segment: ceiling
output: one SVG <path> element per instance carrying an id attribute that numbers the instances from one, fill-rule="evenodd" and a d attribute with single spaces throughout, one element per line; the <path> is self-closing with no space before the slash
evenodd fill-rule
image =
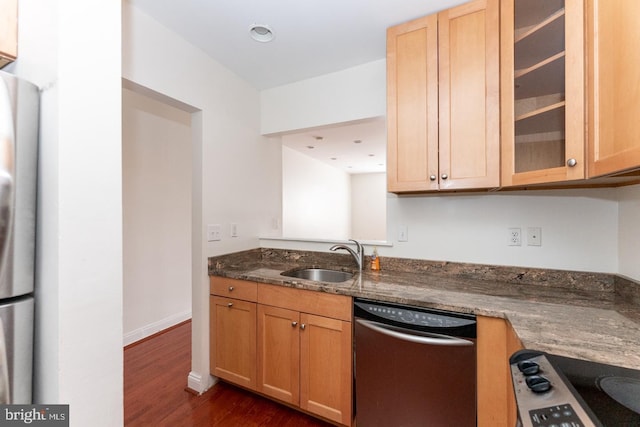
<path id="1" fill-rule="evenodd" d="M 291 148 L 317 160 L 350 174 L 386 172 L 386 121 L 384 116 L 366 121 L 314 129 L 281 136 L 283 146 Z"/>
<path id="2" fill-rule="evenodd" d="M 257 89 L 263 90 L 341 70 L 384 58 L 386 53 L 386 28 L 460 4 L 466 0 L 191 0 L 126 0 L 203 51 Z M 380 169 L 380 160 L 384 161 L 386 138 L 383 121 L 373 120 L 369 122 L 327 129 L 311 131 L 288 136 L 288 145 L 301 147 L 304 154 L 327 161 L 327 156 L 341 159 L 329 163 L 339 163 L 346 172 L 374 172 Z M 257 42 L 250 37 L 249 30 L 254 23 L 268 25 L 275 35 L 273 41 L 266 43 Z M 344 141 L 345 151 L 338 155 L 330 155 L 337 150 L 326 148 L 336 141 Z M 314 136 L 324 136 L 323 144 L 315 144 L 315 149 L 306 149 L 315 142 Z M 362 144 L 352 144 L 355 139 L 362 140 Z M 357 157 L 368 161 L 356 163 Z M 376 154 L 373 160 L 368 154 Z M 370 168 L 364 171 L 365 163 Z"/>

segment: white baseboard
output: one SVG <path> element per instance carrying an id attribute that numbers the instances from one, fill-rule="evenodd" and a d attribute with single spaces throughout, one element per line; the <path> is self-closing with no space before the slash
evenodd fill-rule
<path id="1" fill-rule="evenodd" d="M 181 313 L 175 314 L 127 333 L 123 337 L 123 346 L 126 346 L 175 325 L 191 318 L 193 313 L 189 311 Z"/>
<path id="2" fill-rule="evenodd" d="M 211 375 L 202 375 L 194 371 L 191 371 L 188 376 L 187 383 L 187 387 L 196 393 L 201 394 L 205 392 L 217 382 L 217 378 Z"/>

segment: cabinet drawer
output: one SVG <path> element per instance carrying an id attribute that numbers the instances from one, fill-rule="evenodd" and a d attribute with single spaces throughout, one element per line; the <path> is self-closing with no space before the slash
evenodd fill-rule
<path id="1" fill-rule="evenodd" d="M 352 316 L 352 301 L 350 296 L 330 294 L 321 292 L 297 289 L 280 286 L 263 284 L 258 284 L 258 303 L 280 307 L 305 313 L 313 314 L 351 322 Z"/>
<path id="2" fill-rule="evenodd" d="M 257 299 L 257 283 L 247 281 L 216 276 L 212 276 L 210 279 L 210 293 L 216 295 L 232 298 L 255 302 Z"/>

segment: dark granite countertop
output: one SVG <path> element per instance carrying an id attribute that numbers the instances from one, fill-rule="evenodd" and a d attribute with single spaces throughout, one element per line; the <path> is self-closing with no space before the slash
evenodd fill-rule
<path id="1" fill-rule="evenodd" d="M 350 255 L 262 248 L 216 257 L 209 258 L 209 274 L 316 291 L 354 296 L 508 319 L 525 347 L 571 357 L 640 370 L 640 284 L 622 277 L 606 274 L 428 261 L 381 257 L 382 271 L 365 271 L 347 282 L 337 283 L 318 282 L 282 276 L 281 272 L 297 268 L 320 267 L 353 271 L 355 264 Z"/>

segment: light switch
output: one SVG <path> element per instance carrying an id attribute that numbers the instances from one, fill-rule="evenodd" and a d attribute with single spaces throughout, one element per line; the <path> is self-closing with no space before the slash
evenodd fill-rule
<path id="1" fill-rule="evenodd" d="M 408 240 L 408 226 L 406 225 L 400 225 L 398 228 L 398 241 L 401 242 L 407 242 Z"/>
<path id="2" fill-rule="evenodd" d="M 207 241 L 220 241 L 222 238 L 221 224 L 209 224 L 207 230 Z"/>

